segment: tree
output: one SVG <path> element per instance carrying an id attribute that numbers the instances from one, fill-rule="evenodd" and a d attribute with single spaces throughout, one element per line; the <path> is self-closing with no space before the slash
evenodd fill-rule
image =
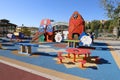
<path id="1" fill-rule="evenodd" d="M 102 32 L 103 28 L 103 27 L 102 23 L 99 28 L 99 32 Z"/>
<path id="2" fill-rule="evenodd" d="M 98 32 L 100 25 L 101 24 L 99 20 L 93 20 L 91 23 L 91 32 L 94 32 L 95 34 L 95 38 L 99 37 L 98 36 Z"/>
<path id="3" fill-rule="evenodd" d="M 94 30 L 98 30 L 100 26 L 100 24 L 101 24 L 99 20 L 93 20 L 91 23 L 91 31 L 94 32 Z"/>
<path id="4" fill-rule="evenodd" d="M 105 32 L 107 32 L 111 33 L 113 31 L 114 25 L 114 20 L 107 20 L 104 24 L 104 28 Z"/>
<path id="5" fill-rule="evenodd" d="M 119 25 L 119 20 L 120 8 L 120 3 L 118 6 L 114 11 L 114 25 L 117 26 Z"/>
<path id="6" fill-rule="evenodd" d="M 106 12 L 107 17 L 111 19 L 110 20 L 114 21 L 112 22 L 114 23 L 112 23 L 114 27 L 117 26 L 118 26 L 118 15 L 120 11 L 120 1 L 118 0 L 101 0 L 101 3 Z"/>
<path id="7" fill-rule="evenodd" d="M 111 20 L 107 20 L 104 24 L 104 31 L 107 32 L 108 32 L 109 27 L 111 22 Z"/>
<path id="8" fill-rule="evenodd" d="M 110 33 L 113 32 L 113 26 L 109 26 L 108 32 Z"/>
<path id="9" fill-rule="evenodd" d="M 106 31 L 110 33 L 113 32 L 113 28 L 116 27 L 117 27 L 118 32 L 117 30 L 117 36 L 118 36 L 120 35 L 119 32 L 120 32 L 118 28 L 120 27 L 120 21 L 119 17 L 120 11 L 120 1 L 118 0 L 101 0 L 102 5 L 106 12 L 106 14 L 109 19 L 105 24 L 105 27 L 104 27 Z M 117 37 L 117 38 L 118 38 L 118 37 Z"/>
<path id="10" fill-rule="evenodd" d="M 101 0 L 101 3 L 103 7 L 107 14 L 107 17 L 111 19 L 114 18 L 115 14 L 114 16 L 114 10 L 117 9 L 118 5 L 120 5 L 120 4 L 119 0 Z"/>
<path id="11" fill-rule="evenodd" d="M 90 28 L 90 22 L 85 22 L 85 31 L 88 31 Z"/>
<path id="12" fill-rule="evenodd" d="M 29 30 L 27 27 L 22 27 L 22 31 L 21 32 L 26 36 L 30 36 L 31 34 L 30 28 Z"/>

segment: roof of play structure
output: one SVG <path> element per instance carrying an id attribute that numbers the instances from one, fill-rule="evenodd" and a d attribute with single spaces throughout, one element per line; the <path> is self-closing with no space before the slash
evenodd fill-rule
<path id="1" fill-rule="evenodd" d="M 68 26 L 70 25 L 66 22 L 55 22 L 51 24 L 53 25 L 51 26 L 62 25 Z"/>

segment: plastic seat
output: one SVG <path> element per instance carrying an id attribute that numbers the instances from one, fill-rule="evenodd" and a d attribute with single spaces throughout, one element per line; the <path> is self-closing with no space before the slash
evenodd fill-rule
<path id="1" fill-rule="evenodd" d="M 63 52 L 58 52 L 58 54 L 57 58 L 59 59 L 59 63 L 63 63 L 63 61 L 61 61 L 65 58 L 62 56 Z"/>
<path id="2" fill-rule="evenodd" d="M 85 66 L 84 65 L 86 62 L 86 60 L 78 60 L 79 63 L 80 61 L 80 67 L 84 68 Z"/>

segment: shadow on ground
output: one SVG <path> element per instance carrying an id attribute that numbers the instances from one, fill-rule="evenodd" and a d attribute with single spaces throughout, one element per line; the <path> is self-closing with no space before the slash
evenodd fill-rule
<path id="1" fill-rule="evenodd" d="M 32 55 L 39 55 L 52 57 L 57 57 L 57 54 L 54 54 L 52 55 L 48 53 L 42 52 L 33 52 Z"/>
<path id="2" fill-rule="evenodd" d="M 100 65 L 105 64 L 111 64 L 109 61 L 103 58 L 99 58 L 99 56 L 91 56 L 87 58 L 86 61 L 90 63 L 95 63 Z M 92 60 L 93 59 L 95 60 Z"/>
<path id="3" fill-rule="evenodd" d="M 111 46 L 105 43 L 101 43 L 95 42 L 90 46 L 79 46 L 78 48 L 88 49 L 95 50 L 103 50 L 107 51 L 105 50 L 109 51 L 120 50 L 120 48 L 109 48 L 106 46 Z M 112 44 L 115 46 L 117 45 Z M 119 44 L 118 43 L 118 45 L 119 45 Z"/>

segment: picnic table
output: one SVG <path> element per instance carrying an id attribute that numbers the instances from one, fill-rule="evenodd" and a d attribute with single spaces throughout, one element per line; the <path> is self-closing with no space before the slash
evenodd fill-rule
<path id="1" fill-rule="evenodd" d="M 74 56 L 73 61 L 76 62 L 76 55 L 85 55 L 84 58 L 85 59 L 91 55 L 89 54 L 91 54 L 89 49 L 85 49 L 73 48 L 69 48 L 65 50 L 68 52 L 68 56 L 70 59 L 70 54 L 73 54 Z"/>

